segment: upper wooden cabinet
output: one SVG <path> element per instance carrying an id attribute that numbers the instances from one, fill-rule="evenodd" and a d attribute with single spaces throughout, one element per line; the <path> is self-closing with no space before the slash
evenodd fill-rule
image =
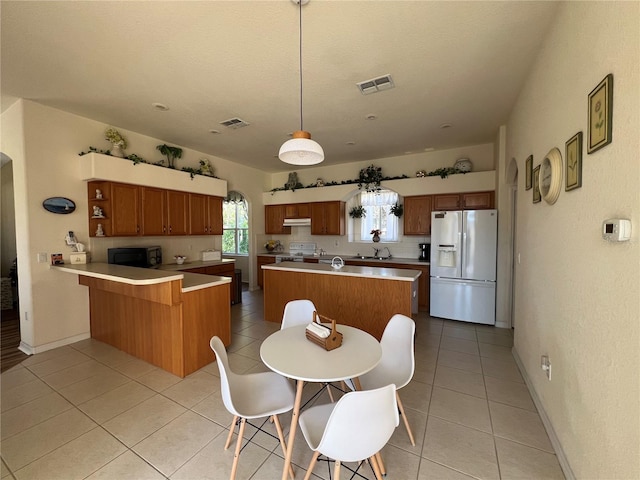
<path id="1" fill-rule="evenodd" d="M 337 201 L 331 201 L 327 202 L 315 202 L 310 204 L 311 208 L 311 235 L 344 235 L 345 231 L 345 202 Z"/>
<path id="2" fill-rule="evenodd" d="M 161 236 L 167 234 L 167 207 L 166 190 L 153 187 L 140 187 L 142 196 L 141 205 L 141 229 L 140 234 L 144 236 Z"/>
<path id="3" fill-rule="evenodd" d="M 138 186 L 126 184 L 111 183 L 111 200 L 112 212 L 111 216 L 112 236 L 137 236 L 140 231 L 140 191 Z"/>
<path id="4" fill-rule="evenodd" d="M 220 235 L 223 233 L 222 210 L 222 198 L 198 194 L 189 194 L 190 223 L 190 227 L 189 231 L 191 235 Z"/>
<path id="5" fill-rule="evenodd" d="M 431 195 L 423 195 L 419 196 L 410 196 L 404 198 L 404 235 L 419 235 L 423 236 L 430 235 L 432 205 L 433 199 Z"/>
<path id="6" fill-rule="evenodd" d="M 302 203 L 300 204 L 290 204 L 284 205 L 285 212 L 283 217 L 289 219 L 306 218 L 310 218 L 310 205 L 307 203 Z"/>
<path id="7" fill-rule="evenodd" d="M 291 234 L 291 227 L 284 227 L 283 224 L 285 217 L 285 213 L 286 205 L 265 205 L 265 234 Z"/>
<path id="8" fill-rule="evenodd" d="M 189 194 L 185 192 L 172 191 L 170 189 L 167 193 L 167 234 L 172 236 L 187 235 L 189 232 Z"/>
<path id="9" fill-rule="evenodd" d="M 489 209 L 494 208 L 494 191 L 485 191 L 483 192 L 473 192 L 453 194 L 439 194 L 433 196 L 433 211 L 446 210 L 460 210 L 483 209 Z"/>
<path id="10" fill-rule="evenodd" d="M 90 236 L 96 236 L 99 223 L 105 236 L 151 236 L 174 235 L 222 235 L 222 198 L 143 186 L 104 181 L 90 181 L 88 185 L 89 222 Z M 94 216 L 94 206 L 101 210 L 102 216 Z M 100 190 L 102 198 L 96 198 L 96 190 Z M 193 203 L 190 197 L 194 197 Z"/>

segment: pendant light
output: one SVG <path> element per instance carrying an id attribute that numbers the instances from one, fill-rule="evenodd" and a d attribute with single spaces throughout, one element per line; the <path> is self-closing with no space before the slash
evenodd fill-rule
<path id="1" fill-rule="evenodd" d="M 311 139 L 311 134 L 303 129 L 303 84 L 302 61 L 302 6 L 310 0 L 293 0 L 291 1 L 299 6 L 299 54 L 300 76 L 300 130 L 293 132 L 293 138 L 285 142 L 281 147 L 279 151 L 279 157 L 283 162 L 294 165 L 314 165 L 320 163 L 324 160 L 324 152 L 321 146 L 316 142 Z"/>

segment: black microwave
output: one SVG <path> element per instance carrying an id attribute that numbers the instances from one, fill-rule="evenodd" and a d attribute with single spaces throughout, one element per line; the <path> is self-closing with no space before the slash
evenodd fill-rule
<path id="1" fill-rule="evenodd" d="M 109 248 L 108 251 L 108 263 L 112 264 L 129 266 L 147 268 L 158 268 L 162 261 L 162 252 L 160 246 L 153 246 L 149 247 L 131 247 Z"/>

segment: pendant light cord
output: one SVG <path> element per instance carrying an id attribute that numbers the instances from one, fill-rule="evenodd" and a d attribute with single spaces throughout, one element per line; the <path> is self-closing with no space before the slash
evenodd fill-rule
<path id="1" fill-rule="evenodd" d="M 299 62 L 300 70 L 299 68 L 300 80 L 300 130 L 302 131 L 304 130 L 303 125 L 303 85 L 302 62 L 302 0 L 298 0 L 299 8 Z"/>

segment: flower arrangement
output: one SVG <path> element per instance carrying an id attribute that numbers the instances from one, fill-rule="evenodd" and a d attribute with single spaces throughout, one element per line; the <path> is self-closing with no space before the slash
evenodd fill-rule
<path id="1" fill-rule="evenodd" d="M 380 190 L 380 185 L 382 178 L 382 171 L 381 167 L 375 167 L 374 165 L 370 165 L 370 166 L 360 170 L 359 175 L 358 188 L 361 189 L 364 187 L 367 192 L 376 192 Z"/>
<path id="2" fill-rule="evenodd" d="M 264 248 L 268 250 L 269 251 L 273 251 L 279 247 L 281 246 L 281 242 L 278 240 L 269 240 L 264 244 Z"/>
<path id="3" fill-rule="evenodd" d="M 372 230 L 371 230 L 370 234 L 374 235 L 375 236 L 380 236 L 381 234 L 381 230 L 379 229 L 374 229 Z"/>
<path id="4" fill-rule="evenodd" d="M 349 212 L 349 216 L 352 218 L 361 218 L 366 217 L 366 210 L 362 205 L 358 205 L 351 208 Z"/>
<path id="5" fill-rule="evenodd" d="M 114 128 L 110 127 L 105 132 L 105 139 L 114 145 L 118 145 L 125 149 L 127 148 L 127 143 L 125 138 Z"/>

